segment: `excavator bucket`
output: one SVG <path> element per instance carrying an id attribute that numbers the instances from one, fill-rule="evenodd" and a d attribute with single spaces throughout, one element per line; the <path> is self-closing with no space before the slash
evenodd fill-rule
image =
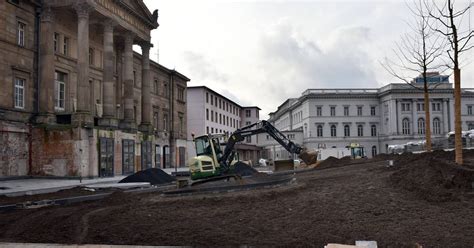
<path id="1" fill-rule="evenodd" d="M 278 160 L 274 161 L 274 170 L 275 172 L 280 171 L 294 170 L 294 160 L 290 159 L 291 160 Z"/>
<path id="2" fill-rule="evenodd" d="M 305 149 L 299 154 L 298 158 L 299 157 L 307 166 L 318 163 L 317 162 L 318 151 L 309 151 Z"/>

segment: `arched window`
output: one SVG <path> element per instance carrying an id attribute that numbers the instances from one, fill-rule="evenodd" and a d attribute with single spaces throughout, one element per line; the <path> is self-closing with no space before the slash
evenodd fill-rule
<path id="1" fill-rule="evenodd" d="M 344 128 L 344 135 L 345 137 L 349 137 L 350 135 L 350 129 L 349 125 L 345 125 Z"/>
<path id="2" fill-rule="evenodd" d="M 358 136 L 361 136 L 359 137 L 363 136 L 363 125 L 358 125 L 357 130 L 358 128 Z"/>
<path id="3" fill-rule="evenodd" d="M 441 132 L 440 122 L 439 118 L 434 118 L 433 121 L 433 134 L 440 134 Z"/>
<path id="4" fill-rule="evenodd" d="M 336 126 L 335 125 L 331 125 L 330 129 L 331 131 L 331 137 L 336 137 L 337 133 L 336 132 Z"/>
<path id="5" fill-rule="evenodd" d="M 410 134 L 411 132 L 410 127 L 410 123 L 408 118 L 404 118 L 402 121 L 402 133 L 406 135 Z"/>
<path id="6" fill-rule="evenodd" d="M 373 137 L 377 136 L 377 130 L 376 125 L 371 125 L 371 136 L 373 136 Z"/>
<path id="7" fill-rule="evenodd" d="M 377 154 L 377 148 L 374 144 L 374 146 L 372 146 L 372 157 L 375 157 Z"/>
<path id="8" fill-rule="evenodd" d="M 323 129 L 322 125 L 318 125 L 317 128 L 317 136 L 319 137 L 323 137 Z"/>
<path id="9" fill-rule="evenodd" d="M 425 122 L 423 118 L 419 118 L 417 122 L 418 124 L 418 134 L 425 134 Z"/>

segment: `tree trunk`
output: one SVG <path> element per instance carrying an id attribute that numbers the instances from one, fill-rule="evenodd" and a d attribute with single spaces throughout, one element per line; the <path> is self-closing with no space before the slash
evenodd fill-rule
<path id="1" fill-rule="evenodd" d="M 428 90 L 427 83 L 425 83 L 424 90 L 424 99 L 425 123 L 425 127 L 426 149 L 427 152 L 431 152 L 432 151 L 431 132 L 431 123 L 430 112 L 429 103 L 430 105 L 429 99 L 429 95 Z"/>
<path id="2" fill-rule="evenodd" d="M 454 69 L 454 101 L 455 107 L 454 105 L 455 113 L 455 160 L 456 164 L 461 165 L 463 164 L 462 147 L 463 149 L 462 139 L 461 110 L 461 101 L 460 74 L 460 70 L 457 64 L 455 62 Z"/>

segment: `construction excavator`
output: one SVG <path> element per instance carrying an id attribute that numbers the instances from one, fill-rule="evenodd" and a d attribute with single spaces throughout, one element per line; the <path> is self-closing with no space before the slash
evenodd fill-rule
<path id="1" fill-rule="evenodd" d="M 247 137 L 263 133 L 267 133 L 289 152 L 296 155 L 308 165 L 317 163 L 317 152 L 310 152 L 306 149 L 294 143 L 267 121 L 262 120 L 253 124 L 242 127 L 231 134 L 226 141 L 224 150 L 222 150 L 220 140 L 227 137 L 223 134 L 207 134 L 197 137 L 193 137 L 196 149 L 196 156 L 190 160 L 189 167 L 192 180 L 216 178 L 225 178 L 234 174 L 233 170 L 238 163 L 242 163 L 236 157 L 235 144 L 242 141 Z"/>

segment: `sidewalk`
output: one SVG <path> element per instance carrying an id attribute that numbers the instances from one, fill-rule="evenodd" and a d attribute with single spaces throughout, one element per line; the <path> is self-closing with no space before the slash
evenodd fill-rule
<path id="1" fill-rule="evenodd" d="M 87 179 L 83 179 L 81 183 L 79 179 L 41 178 L 13 179 L 11 180 L 0 180 L 0 196 L 4 195 L 9 196 L 16 196 L 40 194 L 56 192 L 60 190 L 68 189 L 73 188 L 79 186 L 84 186 L 96 184 L 110 184 L 117 183 L 121 180 L 127 176 L 116 176 L 114 177 L 101 178 Z M 186 167 L 180 168 L 167 168 L 163 170 L 170 175 L 176 171 L 181 172 L 188 172 L 190 168 Z"/>
<path id="2" fill-rule="evenodd" d="M 40 178 L 20 179 L 8 180 L 0 181 L 0 196 L 4 195 L 9 196 L 16 196 L 29 195 L 49 193 L 56 192 L 60 190 L 68 189 L 73 188 L 79 186 L 85 186 L 95 184 L 101 184 L 116 183 L 126 176 L 115 176 L 117 177 L 101 178 L 87 179 L 83 179 L 82 182 L 78 179 L 60 179 Z"/>

